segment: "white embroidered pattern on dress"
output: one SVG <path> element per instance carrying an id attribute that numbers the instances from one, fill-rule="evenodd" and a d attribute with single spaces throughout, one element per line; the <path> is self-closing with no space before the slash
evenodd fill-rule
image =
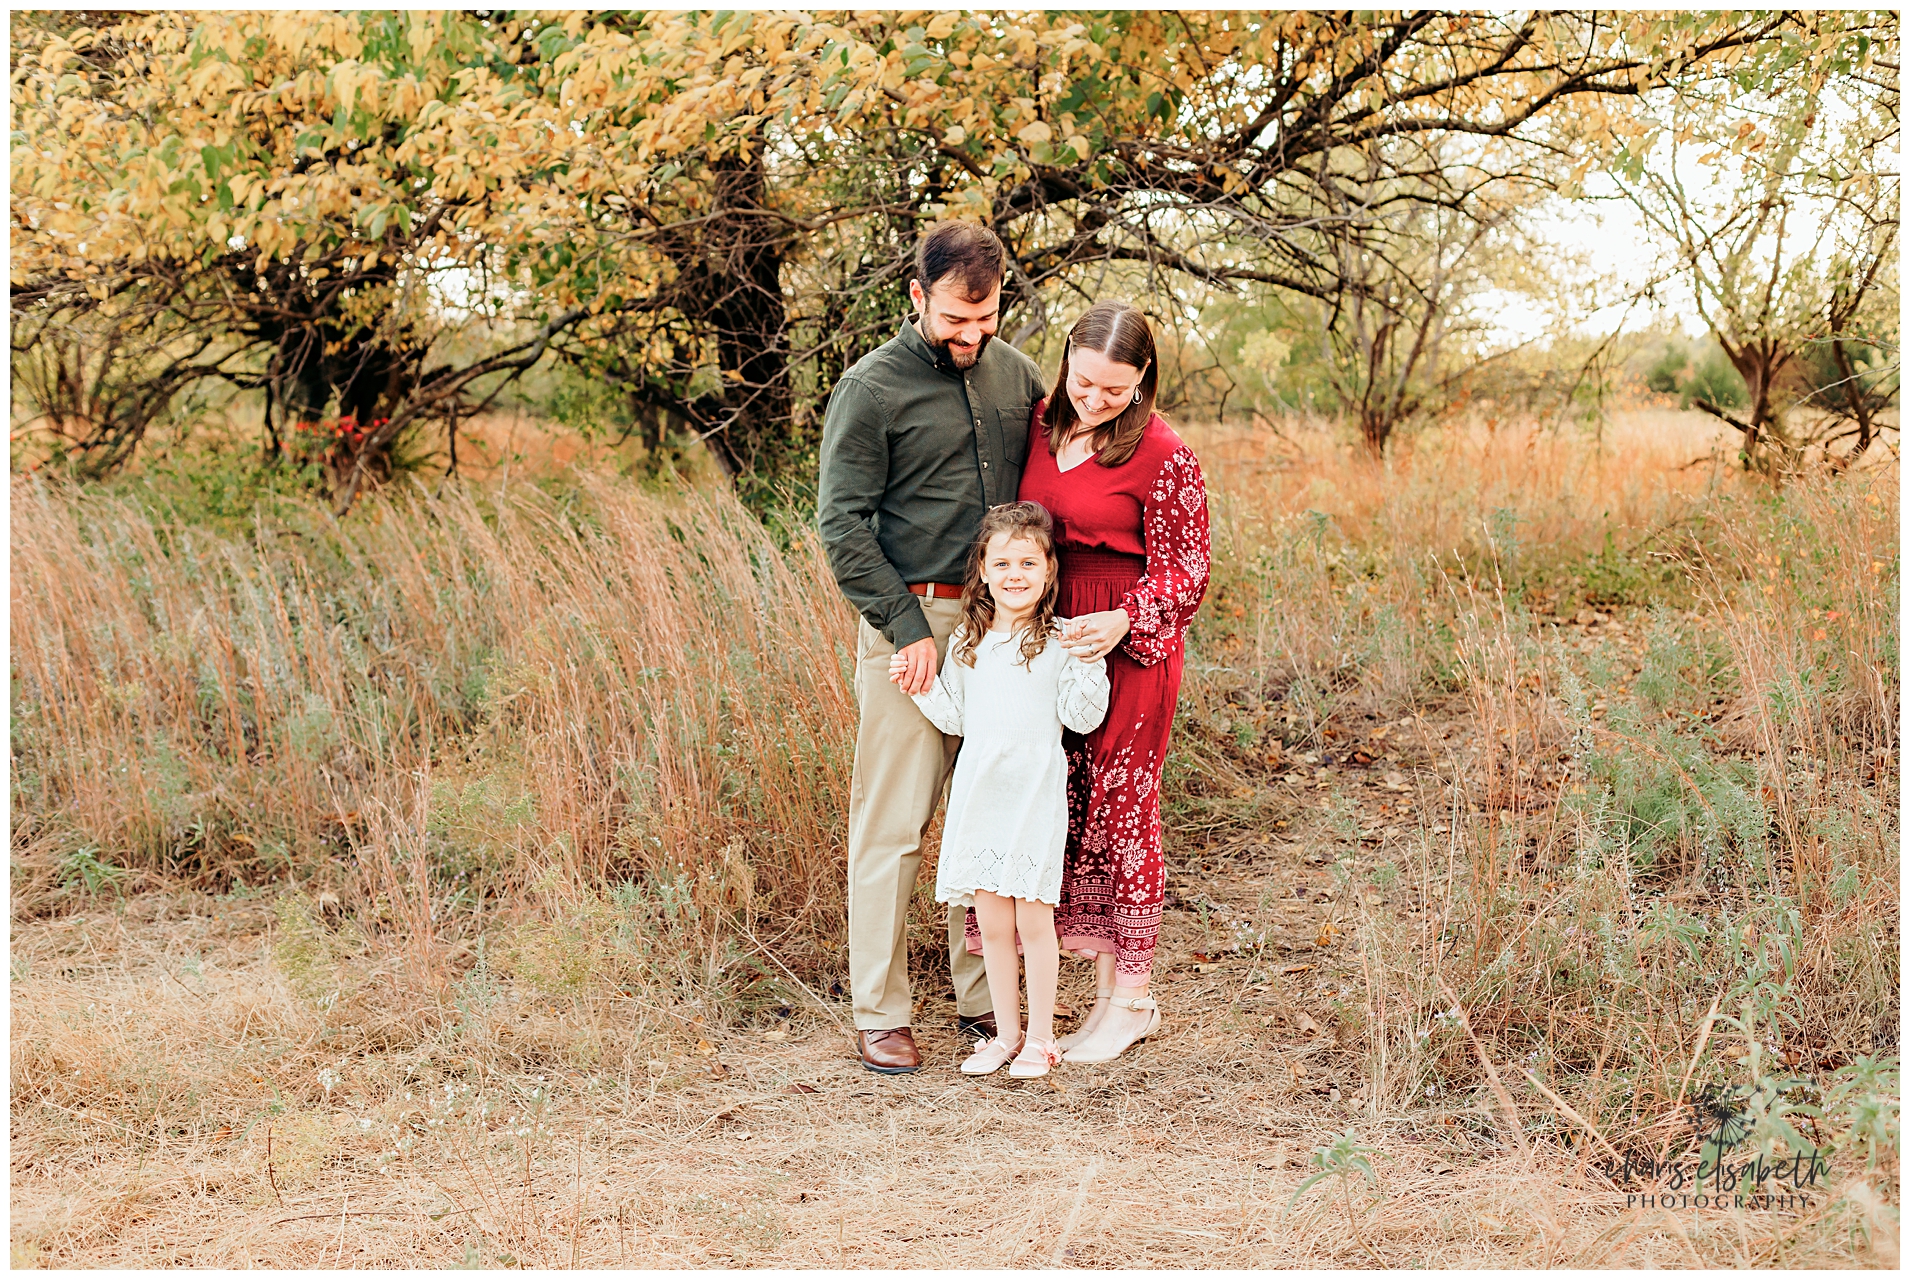
<path id="1" fill-rule="evenodd" d="M 1104 659 L 1090 665 L 1070 656 L 1063 668 L 1059 687 L 1058 716 L 1063 725 L 1078 733 L 1090 732 L 1102 723 L 1107 711 L 1110 694 Z"/>
<path id="2" fill-rule="evenodd" d="M 1052 906 L 1059 896 L 1057 891 L 1049 890 L 1044 894 L 1044 879 L 1058 883 L 1059 856 L 1045 863 L 1022 850 L 999 851 L 990 847 L 964 849 L 957 855 L 963 867 L 963 880 L 969 882 L 946 897 L 938 895 L 938 901 L 971 900 L 974 892 L 985 890 L 1003 896 L 1048 902 Z"/>
<path id="3" fill-rule="evenodd" d="M 1178 676 L 1166 676 L 1158 713 L 1149 702 L 1139 715 L 1131 692 L 1120 706 L 1123 724 L 1110 724 L 1084 739 L 1066 739 L 1069 771 L 1070 856 L 1057 923 L 1063 934 L 1103 941 L 1116 952 L 1117 974 L 1136 979 L 1149 973 L 1161 919 L 1166 877 L 1162 855 L 1159 787 Z M 1207 587 L 1211 552 L 1204 483 L 1195 454 L 1183 445 L 1163 462 L 1147 492 L 1142 519 L 1147 569 L 1118 605 L 1130 614 L 1130 631 L 1120 649 L 1141 668 L 1151 668 L 1176 656 Z M 1145 688 L 1149 677 L 1129 674 Z M 1110 693 L 1110 717 L 1118 703 Z"/>
<path id="4" fill-rule="evenodd" d="M 1147 549 L 1147 573 L 1128 593 L 1122 605 L 1130 615 L 1130 632 L 1122 647 L 1143 666 L 1162 660 L 1176 646 L 1197 609 L 1206 588 L 1211 554 L 1211 536 L 1206 514 L 1206 492 L 1198 461 L 1191 449 L 1183 445 L 1166 459 L 1148 492 L 1143 514 L 1144 544 Z"/>

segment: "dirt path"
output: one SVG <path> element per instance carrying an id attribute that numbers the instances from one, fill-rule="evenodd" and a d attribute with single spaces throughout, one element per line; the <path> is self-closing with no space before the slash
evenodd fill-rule
<path id="1" fill-rule="evenodd" d="M 288 1015 L 260 958 L 257 934 L 227 936 L 202 916 L 203 934 L 188 946 L 177 921 L 117 935 L 117 956 L 51 970 L 55 951 L 94 950 L 112 921 L 18 930 L 15 952 L 34 956 L 29 976 L 16 982 L 12 1213 L 16 1265 L 433 1266 L 467 1260 L 532 1265 L 1040 1266 L 1241 1266 L 1372 1261 L 1460 1265 L 1578 1255 L 1605 1226 L 1613 1196 L 1554 1190 L 1563 1168 L 1507 1180 L 1447 1128 L 1401 1121 L 1361 1126 L 1386 1135 L 1380 1206 L 1353 1235 L 1340 1198 L 1325 1187 L 1288 1210 L 1307 1152 L 1357 1117 L 1344 1092 L 1336 1104 L 1304 1087 L 1350 1068 L 1330 1036 L 1270 1053 L 1218 998 L 1224 968 L 1163 983 L 1169 1031 L 1114 1066 L 1066 1069 L 1049 1082 L 969 1081 L 953 1070 L 962 1050 L 946 1021 L 923 1021 L 924 1072 L 892 1079 L 862 1072 L 833 1026 L 717 1039 L 709 1048 L 608 1034 L 604 1045 L 661 1055 L 585 1071 L 447 1077 L 425 1062 L 362 1063 L 329 1091 L 311 1088 L 306 1054 L 276 1088 L 269 1015 Z M 158 1124 L 126 1125 L 134 1106 L 64 1105 L 25 1059 L 54 1057 L 78 1090 L 157 1100 Z M 531 1009 L 509 1039 L 552 1037 L 555 1014 Z M 236 1071 L 222 1042 L 249 1019 Z M 397 1126 L 411 1146 L 382 1172 Z M 215 1120 L 247 1101 L 251 1127 Z M 185 955 L 199 957 L 199 976 L 175 976 Z M 210 1032 L 193 1053 L 193 1025 Z"/>
<path id="2" fill-rule="evenodd" d="M 272 961 L 269 899 L 148 898 L 53 921 L 15 924 L 12 940 L 12 1254 L 15 1266 L 530 1266 L 1123 1267 L 1718 1265 L 1773 1260 L 1771 1234 L 1798 1215 L 1676 1215 L 1637 1209 L 1567 1151 L 1507 1152 L 1479 1099 L 1391 1114 L 1366 1099 L 1363 1057 L 1342 1043 L 1338 1013 L 1365 1001 L 1359 960 L 1347 943 L 1365 912 L 1408 918 L 1421 904 L 1366 879 L 1412 833 L 1437 826 L 1440 798 L 1430 756 L 1449 730 L 1412 727 L 1366 762 L 1285 770 L 1273 838 L 1182 850 L 1176 861 L 1157 984 L 1166 1030 L 1115 1065 L 1063 1068 L 1047 1081 L 966 1080 L 944 992 L 927 992 L 916 1024 L 928 1067 L 912 1077 L 877 1077 L 859 1069 L 836 1012 L 802 1009 L 780 1030 L 717 1034 L 627 999 L 550 1004 L 498 992 L 479 1008 L 460 996 L 427 1032 L 399 1004 L 399 968 L 366 974 L 357 1003 L 328 1009 L 296 996 Z M 1328 1178 L 1294 1202 L 1311 1153 L 1352 1127 L 1370 1154 L 1373 1180 Z M 1359 832 L 1358 875 L 1340 882 L 1319 850 L 1332 796 Z M 1064 965 L 1064 1001 L 1081 1008 L 1092 995 L 1087 966 Z M 1244 921 L 1260 922 L 1245 952 L 1232 950 Z"/>

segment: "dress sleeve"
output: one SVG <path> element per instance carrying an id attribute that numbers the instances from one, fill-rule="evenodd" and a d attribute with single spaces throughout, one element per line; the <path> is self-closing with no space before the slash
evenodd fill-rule
<path id="1" fill-rule="evenodd" d="M 942 732 L 951 736 L 962 736 L 966 675 L 970 669 L 954 658 L 956 637 L 951 636 L 946 659 L 940 666 L 934 683 L 928 693 L 910 695 L 924 715 Z"/>
<path id="2" fill-rule="evenodd" d="M 1144 501 L 1143 523 L 1146 571 L 1118 606 L 1128 613 L 1131 627 L 1122 647 L 1142 666 L 1152 665 L 1168 656 L 1180 642 L 1204 595 L 1209 578 L 1210 532 L 1206 492 L 1198 461 L 1191 449 L 1183 445 L 1165 460 Z"/>
<path id="3" fill-rule="evenodd" d="M 1099 727 L 1106 716 L 1110 698 L 1110 689 L 1105 656 L 1086 662 L 1071 654 L 1063 656 L 1058 682 L 1057 711 L 1063 726 L 1077 733 L 1086 734 Z"/>

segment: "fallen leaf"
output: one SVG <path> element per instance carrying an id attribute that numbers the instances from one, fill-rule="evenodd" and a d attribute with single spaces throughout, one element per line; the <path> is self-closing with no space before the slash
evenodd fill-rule
<path id="1" fill-rule="evenodd" d="M 699 1040 L 694 1051 L 698 1056 L 714 1057 L 717 1051 L 714 1045 L 707 1040 Z"/>
<path id="2" fill-rule="evenodd" d="M 1295 1011 L 1294 1019 L 1296 1028 L 1304 1035 L 1314 1036 L 1320 1033 L 1320 1027 L 1305 1011 Z"/>
<path id="3" fill-rule="evenodd" d="M 1315 946 L 1323 948 L 1330 946 L 1340 932 L 1331 921 L 1324 923 L 1315 939 Z"/>
<path id="4" fill-rule="evenodd" d="M 791 1095 L 799 1095 L 815 1094 L 819 1092 L 816 1087 L 801 1083 L 794 1083 L 784 1091 Z"/>
<path id="5" fill-rule="evenodd" d="M 787 1032 L 780 1030 L 773 1030 L 765 1033 L 763 1038 L 769 1041 L 780 1042 L 787 1040 Z"/>
<path id="6" fill-rule="evenodd" d="M 726 1079 L 730 1073 L 728 1066 L 720 1061 L 710 1063 L 709 1073 L 712 1079 L 719 1081 Z"/>
<path id="7" fill-rule="evenodd" d="M 1314 966 L 1310 964 L 1290 964 L 1282 967 L 1279 971 L 1283 975 L 1303 972 L 1311 970 Z"/>
<path id="8" fill-rule="evenodd" d="M 1195 966 L 1196 972 L 1204 974 L 1212 972 L 1216 970 L 1220 967 L 1217 963 L 1202 963 Z"/>

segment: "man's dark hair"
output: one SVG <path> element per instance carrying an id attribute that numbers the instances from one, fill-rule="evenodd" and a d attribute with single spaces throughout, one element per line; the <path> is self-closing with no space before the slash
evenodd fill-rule
<path id="1" fill-rule="evenodd" d="M 1006 252 L 999 238 L 986 226 L 960 221 L 945 221 L 933 225 L 919 241 L 916 258 L 916 275 L 925 295 L 938 283 L 950 277 L 967 301 L 980 301 L 1001 283 L 1005 272 Z"/>

